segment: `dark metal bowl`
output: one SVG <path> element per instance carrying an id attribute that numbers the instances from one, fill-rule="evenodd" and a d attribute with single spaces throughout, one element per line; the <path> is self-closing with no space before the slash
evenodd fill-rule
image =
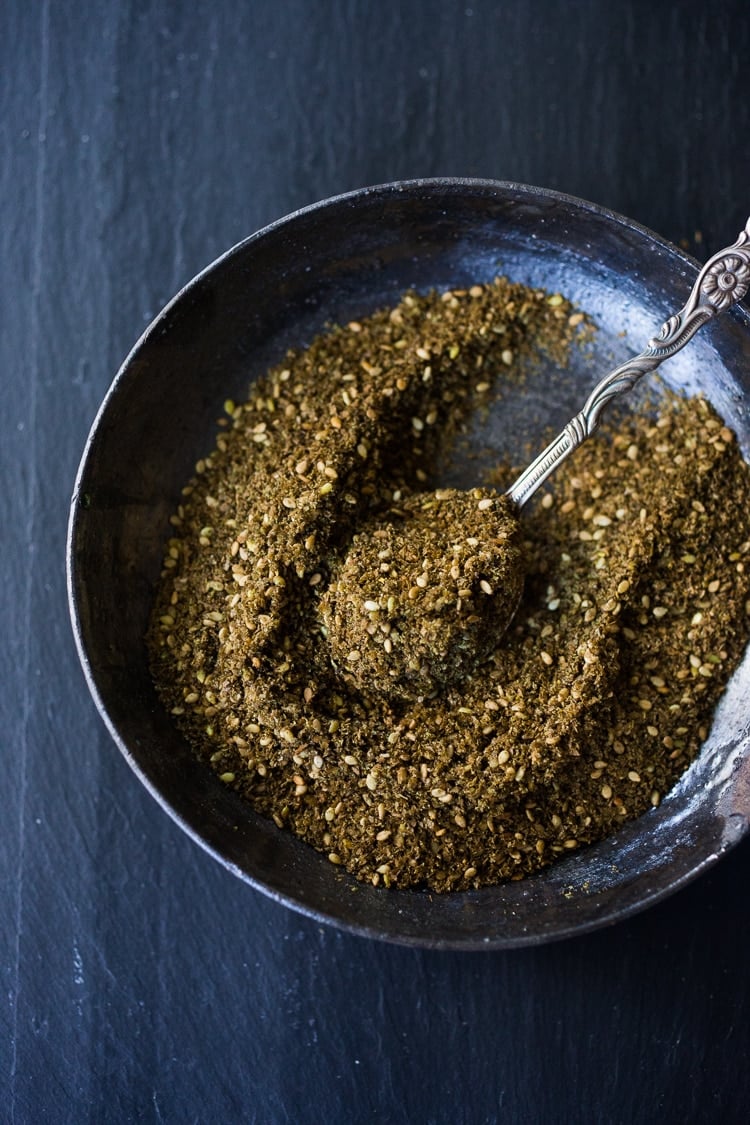
<path id="1" fill-rule="evenodd" d="M 257 889 L 313 917 L 362 934 L 414 945 L 468 949 L 497 948 L 543 942 L 602 926 L 662 898 L 706 868 L 748 831 L 750 796 L 750 661 L 747 657 L 728 688 L 701 756 L 662 804 L 602 843 L 585 849 L 529 879 L 483 890 L 437 896 L 414 891 L 385 891 L 356 883 L 308 846 L 261 818 L 198 762 L 160 705 L 148 674 L 144 637 L 171 513 L 197 458 L 210 450 L 224 399 L 244 399 L 249 383 L 292 345 L 304 343 L 328 321 L 346 321 L 395 300 L 405 288 L 456 287 L 499 274 L 564 293 L 593 316 L 600 328 L 591 354 L 550 379 L 541 398 L 518 405 L 518 423 L 564 422 L 609 365 L 640 349 L 664 317 L 681 306 L 697 273 L 696 264 L 674 247 L 626 219 L 571 197 L 520 185 L 473 180 L 425 180 L 364 189 L 299 211 L 237 245 L 188 284 L 155 319 L 126 360 L 101 407 L 84 452 L 72 503 L 68 552 L 70 606 L 80 655 L 96 704 L 129 764 L 168 813 L 211 854 Z M 747 460 L 750 447 L 750 316 L 739 307 L 710 325 L 663 373 L 672 385 L 703 390 L 737 434 Z"/>

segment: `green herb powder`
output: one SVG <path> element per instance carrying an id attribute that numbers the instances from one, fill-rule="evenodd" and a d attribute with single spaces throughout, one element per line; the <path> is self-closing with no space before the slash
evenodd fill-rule
<path id="1" fill-rule="evenodd" d="M 460 890 L 522 877 L 656 806 L 700 750 L 718 699 L 743 652 L 750 629 L 750 477 L 733 435 L 704 399 L 663 394 L 657 412 L 642 410 L 601 429 L 557 472 L 551 488 L 518 517 L 504 496 L 488 486 L 463 492 L 436 487 L 447 455 L 472 413 L 498 389 L 520 382 L 525 361 L 542 351 L 561 363 L 587 323 L 563 298 L 500 280 L 426 297 L 408 293 L 396 306 L 321 335 L 254 384 L 246 404 L 228 403 L 215 450 L 198 464 L 175 515 L 147 643 L 157 690 L 196 751 L 259 811 L 373 885 Z"/>

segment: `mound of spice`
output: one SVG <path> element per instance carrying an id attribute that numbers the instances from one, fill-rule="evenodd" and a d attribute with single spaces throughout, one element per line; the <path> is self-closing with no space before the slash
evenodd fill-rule
<path id="1" fill-rule="evenodd" d="M 522 379 L 525 360 L 542 350 L 562 362 L 584 318 L 562 298 L 498 279 L 489 285 L 424 296 L 408 293 L 396 307 L 323 334 L 254 384 L 247 404 L 226 403 L 229 421 L 210 456 L 199 462 L 175 514 L 148 640 L 153 674 L 159 693 L 199 755 L 260 812 L 374 885 L 456 890 L 522 877 L 656 805 L 701 748 L 718 698 L 742 654 L 750 628 L 750 476 L 732 434 L 705 401 L 664 394 L 657 414 L 642 411 L 603 428 L 556 475 L 553 487 L 518 522 L 491 488 L 461 493 L 436 487 L 447 450 L 473 412 L 496 388 Z M 497 642 L 503 615 L 512 613 L 521 550 L 527 582 L 509 631 Z"/>
<path id="2" fill-rule="evenodd" d="M 411 496 L 395 505 L 382 517 L 354 533 L 351 546 L 341 563 L 333 568 L 330 582 L 319 606 L 331 658 L 359 690 L 416 699 L 465 680 L 497 646 L 516 609 L 523 588 L 524 564 L 520 523 L 512 501 L 477 488 L 467 492 L 443 489 Z"/>

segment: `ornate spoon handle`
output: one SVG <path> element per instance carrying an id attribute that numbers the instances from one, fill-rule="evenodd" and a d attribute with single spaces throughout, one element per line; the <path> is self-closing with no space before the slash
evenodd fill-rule
<path id="1" fill-rule="evenodd" d="M 643 352 L 611 371 L 595 386 L 583 408 L 524 471 L 506 492 L 520 509 L 556 468 L 597 428 L 602 410 L 613 399 L 631 390 L 640 379 L 682 348 L 704 324 L 742 299 L 750 287 L 750 217 L 735 243 L 717 253 L 704 265 L 683 308 L 663 324 L 657 337 L 651 339 Z"/>

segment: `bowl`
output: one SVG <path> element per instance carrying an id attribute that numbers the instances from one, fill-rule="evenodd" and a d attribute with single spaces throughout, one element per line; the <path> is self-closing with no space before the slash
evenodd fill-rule
<path id="1" fill-rule="evenodd" d="M 172 510 L 196 460 L 213 447 L 217 418 L 227 397 L 242 401 L 252 381 L 291 346 L 304 344 L 328 322 L 346 322 L 396 300 L 405 289 L 458 287 L 502 275 L 564 294 L 594 318 L 599 328 L 589 352 L 550 379 L 545 394 L 520 405 L 517 418 L 539 444 L 542 423 L 561 424 L 581 405 L 594 382 L 608 368 L 642 346 L 665 317 L 682 305 L 697 274 L 697 264 L 680 250 L 629 220 L 585 201 L 529 186 L 464 178 L 393 183 L 338 196 L 283 218 L 229 250 L 180 291 L 142 335 L 113 381 L 88 438 L 73 494 L 68 543 L 69 597 L 75 636 L 90 690 L 112 736 L 139 779 L 180 826 L 222 864 L 257 889 L 307 915 L 369 937 L 434 948 L 493 949 L 546 942 L 608 924 L 663 898 L 705 869 L 747 832 L 750 808 L 750 661 L 746 656 L 725 693 L 700 756 L 658 808 L 622 827 L 616 834 L 523 881 L 437 896 L 414 890 L 386 890 L 360 884 L 308 846 L 261 817 L 198 761 L 161 706 L 149 676 L 144 638 Z M 738 307 L 714 322 L 663 370 L 667 384 L 705 393 L 737 435 L 746 460 L 750 449 L 750 315 Z"/>

